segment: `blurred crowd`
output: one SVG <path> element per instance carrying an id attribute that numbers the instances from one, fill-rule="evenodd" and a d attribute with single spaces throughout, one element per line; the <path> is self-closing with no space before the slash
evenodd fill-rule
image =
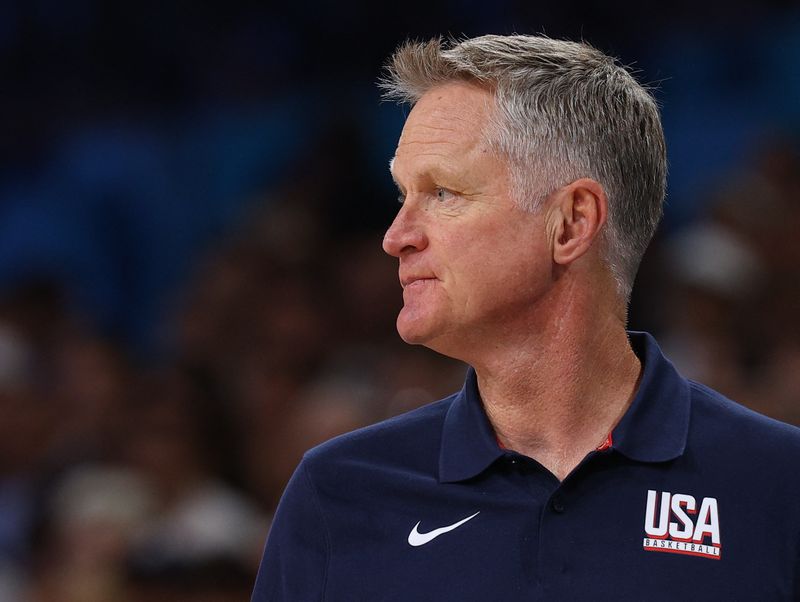
<path id="1" fill-rule="evenodd" d="M 797 139 L 766 139 L 736 172 L 724 174 L 712 187 L 697 194 L 707 205 L 701 217 L 668 236 L 658 237 L 643 264 L 632 309 L 632 325 L 640 324 L 656 333 L 666 353 L 686 376 L 703 383 L 760 412 L 787 422 L 800 425 L 800 230 L 798 202 L 791 192 L 800 182 L 800 158 Z"/>
<path id="2" fill-rule="evenodd" d="M 261 2 L 165 7 L 163 3 L 35 2 L 0 3 L 0 52 L 11 60 L 0 105 L 8 116 L 0 141 L 0 602 L 224 602 L 247 599 L 278 496 L 304 451 L 325 439 L 428 403 L 461 388 L 465 365 L 400 341 L 393 324 L 402 302 L 395 261 L 381 252 L 381 237 L 396 208 L 387 168 L 403 112 L 379 104 L 374 83 L 384 56 L 407 35 L 518 30 L 581 37 L 584 22 L 595 24 L 593 43 L 665 68 L 646 73 L 648 82 L 662 79 L 672 184 L 666 219 L 641 268 L 630 309 L 630 327 L 653 332 L 682 372 L 763 413 L 800 425 L 800 213 L 795 192 L 800 184 L 800 87 L 782 74 L 797 63 L 800 19 L 776 19 L 756 29 L 753 11 L 731 9 L 716 16 L 725 27 L 694 29 L 680 19 L 699 10 L 695 5 L 660 8 L 663 24 L 634 28 L 591 1 L 542 8 L 516 1 L 427 6 L 308 7 L 290 4 L 274 11 Z M 780 135 L 764 135 L 763 111 Z M 766 92 L 767 105 L 756 105 L 756 91 Z M 746 27 L 747 36 L 731 36 L 729 28 Z M 642 6 L 624 1 L 629 17 Z"/>
<path id="3" fill-rule="evenodd" d="M 241 600 L 250 589 L 272 511 L 285 484 L 304 450 L 330 437 L 431 401 L 460 386 L 463 366 L 401 343 L 392 326 L 401 299 L 393 262 L 381 254 L 379 231 L 334 241 L 311 204 L 287 194 L 285 202 L 273 202 L 260 214 L 248 216 L 246 227 L 208 254 L 171 309 L 168 358 L 156 365 L 137 363 L 120 343 L 92 329 L 90 320 L 65 311 L 56 283 L 32 282 L 4 297 L 0 310 L 0 460 L 2 467 L 0 486 L 0 599 L 45 601 L 164 600 L 168 592 L 183 600 Z"/>

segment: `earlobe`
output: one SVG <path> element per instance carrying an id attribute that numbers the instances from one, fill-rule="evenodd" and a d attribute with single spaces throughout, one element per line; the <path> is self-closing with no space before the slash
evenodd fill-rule
<path id="1" fill-rule="evenodd" d="M 554 233 L 553 259 L 558 265 L 568 265 L 584 255 L 594 244 L 607 218 L 607 198 L 601 185 L 592 179 L 584 178 L 575 181 L 559 190 L 554 205 L 556 222 Z"/>

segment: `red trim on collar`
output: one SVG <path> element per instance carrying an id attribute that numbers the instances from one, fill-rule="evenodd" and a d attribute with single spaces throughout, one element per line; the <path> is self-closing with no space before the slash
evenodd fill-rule
<path id="1" fill-rule="evenodd" d="M 610 431 L 606 438 L 601 445 L 596 448 L 596 451 L 603 451 L 608 449 L 612 447 L 613 443 L 612 437 L 612 433 Z"/>

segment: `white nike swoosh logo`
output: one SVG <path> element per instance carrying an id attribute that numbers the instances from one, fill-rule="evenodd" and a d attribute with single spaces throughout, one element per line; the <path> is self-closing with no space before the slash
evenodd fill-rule
<path id="1" fill-rule="evenodd" d="M 431 541 L 440 535 L 452 531 L 478 515 L 481 512 L 479 511 L 474 514 L 463 519 L 451 525 L 435 529 L 427 533 L 420 533 L 418 530 L 421 520 L 417 523 L 409 534 L 408 539 L 408 543 L 413 547 L 421 546 Z"/>

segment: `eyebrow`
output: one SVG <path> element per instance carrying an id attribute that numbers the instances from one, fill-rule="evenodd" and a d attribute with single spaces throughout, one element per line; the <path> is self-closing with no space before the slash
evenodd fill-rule
<path id="1" fill-rule="evenodd" d="M 389 161 L 389 172 L 393 182 L 400 193 L 404 192 L 401 186 L 395 177 L 393 172 L 393 168 L 395 161 L 396 157 L 394 155 Z"/>
<path id="2" fill-rule="evenodd" d="M 463 181 L 465 176 L 459 173 L 458 169 L 450 169 L 451 166 L 438 163 L 428 163 L 420 166 L 421 171 L 415 174 L 415 179 L 423 180 L 429 185 L 441 185 L 453 190 L 460 189 L 467 184 Z M 395 154 L 389 161 L 389 167 L 390 175 L 397 189 L 403 194 L 405 194 L 405 190 L 396 177 L 394 173 L 394 165 L 397 158 Z"/>

